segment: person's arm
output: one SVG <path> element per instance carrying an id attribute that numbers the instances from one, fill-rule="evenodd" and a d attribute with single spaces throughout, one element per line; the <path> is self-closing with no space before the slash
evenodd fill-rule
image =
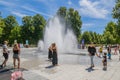
<path id="1" fill-rule="evenodd" d="M 55 46 L 56 50 L 56 54 L 58 54 L 57 48 Z"/>
<path id="2" fill-rule="evenodd" d="M 17 46 L 18 53 L 20 54 L 20 48 Z"/>

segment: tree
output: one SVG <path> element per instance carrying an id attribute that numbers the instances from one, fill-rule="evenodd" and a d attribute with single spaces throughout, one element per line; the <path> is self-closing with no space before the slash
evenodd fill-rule
<path id="1" fill-rule="evenodd" d="M 5 25 L 5 24 L 2 17 L 0 17 L 0 42 L 3 42 L 3 37 L 2 39 L 3 32 Z"/>
<path id="2" fill-rule="evenodd" d="M 22 34 L 21 35 L 23 39 L 23 43 L 25 40 L 30 40 L 28 41 L 32 44 L 37 44 L 39 40 L 43 38 L 43 32 L 46 22 L 44 18 L 39 14 L 36 14 L 36 15 L 32 17 L 33 16 L 26 16 L 22 18 L 22 22 L 23 24 L 21 28 L 22 33 L 21 31 Z"/>
<path id="3" fill-rule="evenodd" d="M 117 42 L 120 43 L 120 38 L 119 40 L 120 34 L 120 0 L 116 0 L 116 3 L 113 9 L 112 14 L 113 18 L 116 19 L 117 19 L 117 34 L 115 35 L 119 36 L 117 38 Z"/>
<path id="4" fill-rule="evenodd" d="M 41 15 L 37 14 L 34 16 L 33 17 L 33 24 L 34 28 L 33 39 L 34 39 L 33 43 L 36 44 L 37 44 L 39 40 L 43 38 L 43 31 L 46 24 L 46 21 Z"/>
<path id="5" fill-rule="evenodd" d="M 67 11 L 66 7 L 60 7 L 57 12 L 57 16 L 58 15 L 61 17 L 65 18 L 67 13 Z"/>
<path id="6" fill-rule="evenodd" d="M 60 7 L 57 12 L 57 13 L 59 16 L 64 18 L 66 22 L 66 27 L 68 27 L 72 26 L 70 27 L 72 28 L 74 32 L 77 37 L 78 39 L 79 37 L 79 36 L 81 33 L 81 26 L 82 24 L 81 17 L 78 12 L 78 11 L 73 9 L 73 8 L 66 9 L 66 7 Z M 69 25 L 70 25 L 71 26 L 69 26 Z"/>
<path id="7" fill-rule="evenodd" d="M 103 34 L 104 35 L 104 39 L 107 44 L 114 44 L 118 42 L 116 41 L 117 39 L 117 34 L 116 36 L 117 32 L 116 34 L 117 28 L 115 23 L 111 21 L 111 22 L 108 23 Z"/>
<path id="8" fill-rule="evenodd" d="M 85 42 L 85 44 L 89 44 L 93 41 L 91 41 L 91 36 L 89 32 L 87 31 L 85 31 L 82 35 L 81 41 L 83 38 Z"/>
<path id="9" fill-rule="evenodd" d="M 16 41 L 20 43 L 22 41 L 21 38 L 21 27 L 19 26 L 15 26 L 11 31 L 11 33 L 9 37 L 9 38 L 11 42 L 9 43 L 14 43 L 14 40 L 18 40 Z"/>
<path id="10" fill-rule="evenodd" d="M 11 30 L 16 26 L 18 26 L 18 24 L 15 17 L 11 15 L 3 19 L 5 26 L 3 29 L 3 33 L 2 38 L 5 40 L 7 40 L 11 42 L 9 38 L 10 34 L 11 34 Z"/>
<path id="11" fill-rule="evenodd" d="M 25 43 L 26 40 L 29 40 L 31 43 L 34 31 L 33 21 L 31 16 L 26 16 L 22 18 L 22 21 L 23 25 L 21 27 L 21 34 L 23 41 L 21 42 Z"/>

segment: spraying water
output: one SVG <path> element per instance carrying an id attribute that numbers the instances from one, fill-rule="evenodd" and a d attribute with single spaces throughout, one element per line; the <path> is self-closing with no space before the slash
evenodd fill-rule
<path id="1" fill-rule="evenodd" d="M 49 46 L 53 43 L 56 43 L 58 52 L 61 53 L 71 53 L 75 50 L 77 49 L 77 41 L 76 37 L 73 32 L 71 28 L 70 30 L 69 26 L 68 28 L 64 20 L 59 18 L 58 16 L 54 16 L 54 17 L 50 19 L 45 27 L 44 38 L 44 39 L 42 42 L 40 39 L 38 46 L 42 49 L 40 50 L 47 51 L 48 51 Z"/>

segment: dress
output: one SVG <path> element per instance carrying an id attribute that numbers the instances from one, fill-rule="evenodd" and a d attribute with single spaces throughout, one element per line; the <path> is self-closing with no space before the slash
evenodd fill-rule
<path id="1" fill-rule="evenodd" d="M 57 65 L 58 63 L 57 53 L 56 49 L 53 49 L 53 58 L 52 63 L 53 65 Z"/>
<path id="2" fill-rule="evenodd" d="M 48 59 L 51 59 L 52 57 L 52 52 L 49 48 L 48 55 Z"/>

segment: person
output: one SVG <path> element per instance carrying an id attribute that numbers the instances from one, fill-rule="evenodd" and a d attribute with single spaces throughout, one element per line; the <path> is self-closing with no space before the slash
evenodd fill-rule
<path id="1" fill-rule="evenodd" d="M 0 67 L 2 68 L 5 67 L 9 57 L 9 51 L 7 47 L 8 42 L 6 41 L 4 41 L 3 50 L 3 55 L 5 59 Z"/>
<path id="2" fill-rule="evenodd" d="M 119 61 L 120 59 L 120 45 L 118 46 L 119 54 Z"/>
<path id="3" fill-rule="evenodd" d="M 102 59 L 103 65 L 103 70 L 107 70 L 107 55 L 106 57 L 107 53 L 104 53 L 103 60 Z"/>
<path id="4" fill-rule="evenodd" d="M 51 62 L 52 58 L 52 44 L 48 49 L 48 58 Z"/>
<path id="5" fill-rule="evenodd" d="M 58 58 L 57 53 L 58 55 L 57 50 L 57 48 L 55 43 L 53 43 L 52 46 L 53 55 L 52 64 L 53 66 L 57 66 L 58 64 Z"/>
<path id="6" fill-rule="evenodd" d="M 114 51 L 114 55 L 117 55 L 117 47 L 115 47 Z"/>
<path id="7" fill-rule="evenodd" d="M 93 59 L 96 53 L 97 57 L 98 56 L 96 52 L 96 49 L 94 45 L 93 44 L 92 42 L 91 44 L 88 48 L 88 50 L 91 60 L 91 64 L 90 68 L 93 68 L 94 67 L 94 63 Z"/>
<path id="8" fill-rule="evenodd" d="M 108 48 L 107 47 L 108 55 L 108 59 L 112 60 L 111 59 L 111 49 L 110 44 Z"/>
<path id="9" fill-rule="evenodd" d="M 12 73 L 11 76 L 11 80 L 25 80 L 23 79 L 23 75 L 22 71 L 16 71 Z"/>
<path id="10" fill-rule="evenodd" d="M 99 49 L 99 56 L 100 58 L 103 57 L 103 47 L 102 45 Z"/>
<path id="11" fill-rule="evenodd" d="M 19 56 L 20 52 L 20 48 L 19 48 L 17 43 L 15 43 L 13 49 L 13 60 L 14 68 L 16 68 L 16 59 L 18 62 L 18 70 L 20 67 L 20 57 Z"/>

